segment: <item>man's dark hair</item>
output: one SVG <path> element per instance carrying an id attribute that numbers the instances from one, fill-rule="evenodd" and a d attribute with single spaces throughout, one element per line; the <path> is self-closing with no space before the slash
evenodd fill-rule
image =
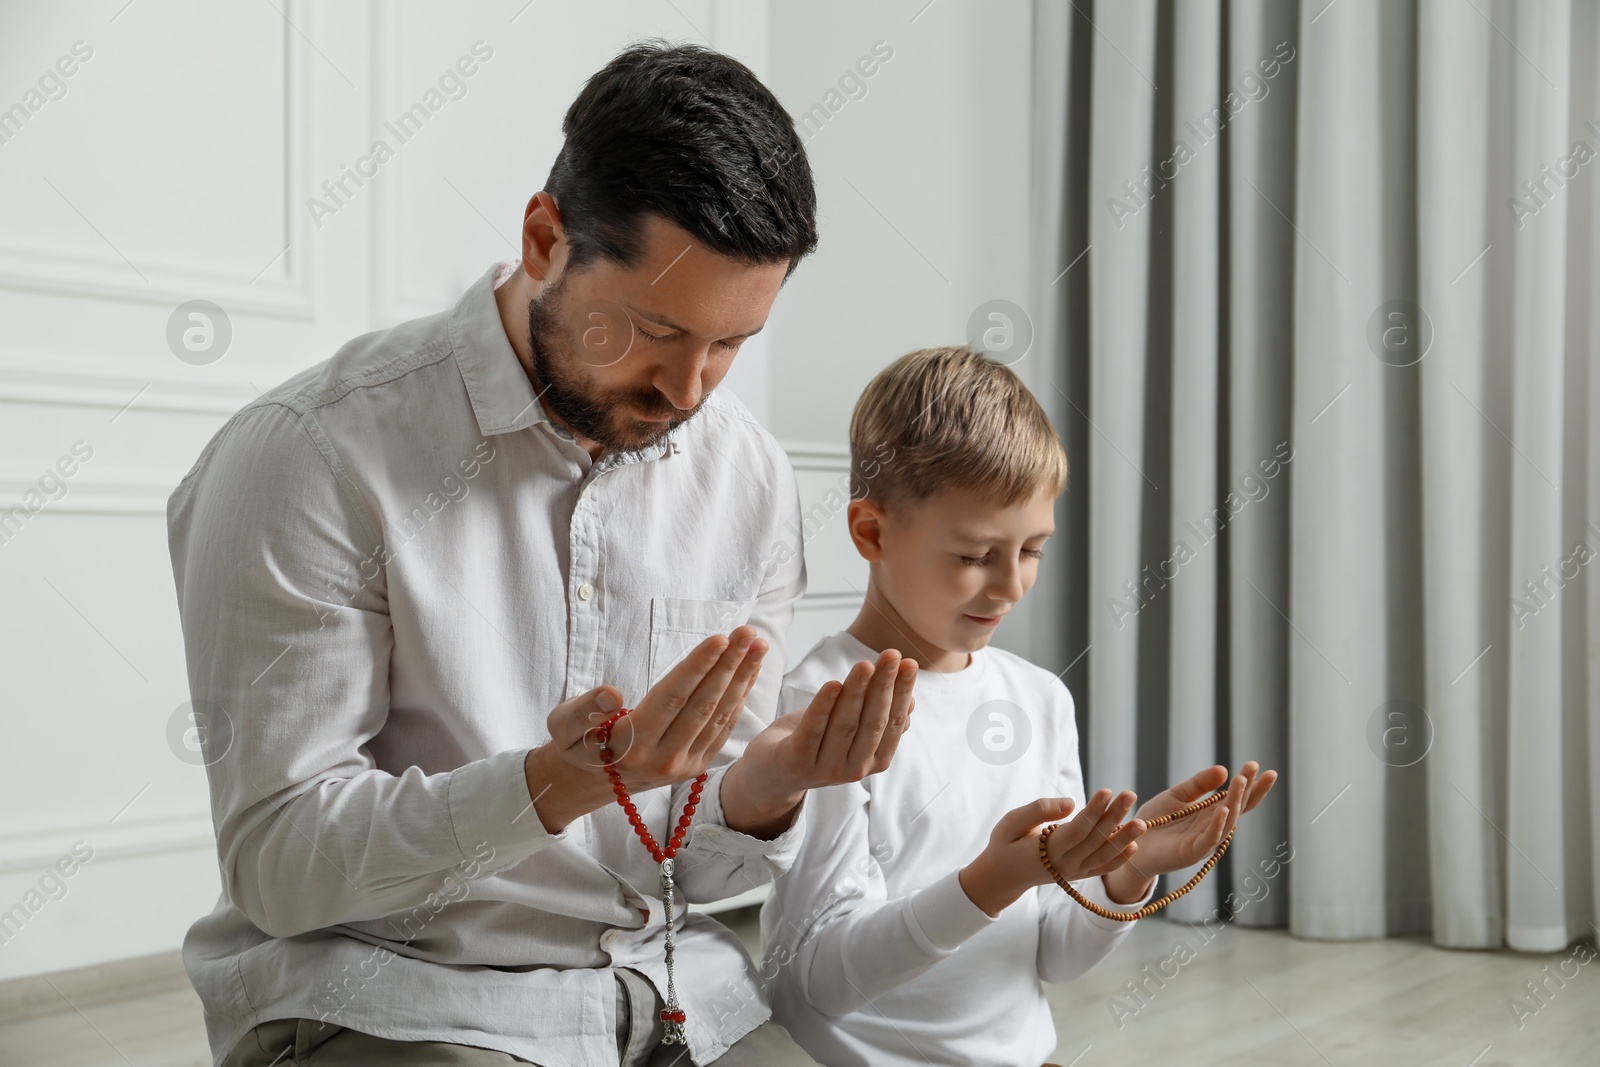
<path id="1" fill-rule="evenodd" d="M 631 267 L 641 253 L 640 223 L 652 213 L 671 221 L 720 254 L 751 266 L 787 261 L 789 271 L 816 246 L 815 195 L 811 171 L 792 119 L 776 98 L 743 63 L 708 48 L 650 40 L 630 46 L 590 78 L 563 118 L 564 143 L 544 187 L 557 201 L 569 244 L 568 269 L 578 269 L 600 257 Z"/>

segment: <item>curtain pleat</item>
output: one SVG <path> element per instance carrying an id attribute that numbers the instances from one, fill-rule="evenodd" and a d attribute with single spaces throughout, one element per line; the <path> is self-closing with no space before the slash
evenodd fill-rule
<path id="1" fill-rule="evenodd" d="M 1141 511 L 1147 487 L 1160 488 L 1145 471 L 1144 434 L 1145 356 L 1149 337 L 1146 317 L 1130 311 L 1143 307 L 1149 289 L 1151 212 L 1142 210 L 1120 220 L 1092 211 L 1089 224 L 1089 395 L 1083 412 L 1095 433 L 1089 452 L 1089 600 L 1095 606 L 1130 597 L 1123 584 L 1136 584 L 1141 572 Z M 1123 182 L 1143 181 L 1141 168 L 1149 164 L 1155 92 L 1156 3 L 1152 0 L 1130 0 L 1096 8 L 1091 100 L 1121 100 L 1122 108 L 1093 112 L 1089 148 L 1090 188 L 1123 190 Z M 1136 612 L 1114 616 L 1103 610 L 1091 612 L 1089 661 L 1095 694 L 1090 710 L 1086 770 L 1088 791 L 1130 788 L 1136 777 L 1141 616 Z"/>
<path id="2" fill-rule="evenodd" d="M 1512 383 L 1511 442 L 1521 461 L 1511 467 L 1511 575 L 1534 576 L 1564 556 L 1562 533 L 1564 312 L 1566 303 L 1568 197 L 1555 196 L 1512 237 Z M 1561 734 L 1563 694 L 1563 612 L 1558 599 L 1553 609 L 1510 629 L 1507 830 L 1512 853 L 1507 860 L 1507 937 L 1514 946 L 1551 950 L 1567 945 L 1567 925 L 1563 899 Z M 1511 67 L 1515 116 L 1510 148 L 1515 173 L 1537 175 L 1541 166 L 1565 156 L 1568 131 L 1567 91 L 1571 76 L 1567 47 L 1572 14 L 1564 1 L 1514 6 L 1514 33 L 1528 59 Z"/>
<path id="3" fill-rule="evenodd" d="M 1264 473 L 1251 465 L 1288 449 L 1289 465 L 1262 483 L 1267 491 L 1249 505 L 1247 522 L 1229 523 L 1218 537 L 1227 557 L 1229 581 L 1225 622 L 1231 751 L 1248 752 L 1264 766 L 1288 770 L 1289 706 L 1288 645 L 1294 634 L 1278 606 L 1289 604 L 1289 506 L 1293 476 L 1291 317 L 1283 312 L 1293 301 L 1295 232 L 1284 220 L 1295 211 L 1295 118 L 1298 17 L 1295 5 L 1266 0 L 1228 4 L 1229 36 L 1224 78 L 1230 83 L 1261 56 L 1277 56 L 1285 44 L 1292 52 L 1259 107 L 1247 107 L 1231 120 L 1226 132 L 1229 182 L 1223 193 L 1230 222 L 1228 270 L 1220 258 L 1211 268 L 1229 281 L 1228 437 L 1220 450 L 1227 461 L 1226 491 L 1237 492 L 1245 475 Z M 1287 803 L 1262 806 L 1238 830 L 1226 872 L 1232 888 L 1259 898 L 1258 880 L 1246 884 L 1242 880 L 1291 847 Z M 1282 926 L 1289 918 L 1285 881 L 1240 915 L 1239 922 L 1254 926 Z M 1219 750 L 1210 759 L 1221 763 L 1226 753 Z"/>
<path id="4" fill-rule="evenodd" d="M 1312 11 L 1302 6 L 1296 229 L 1294 320 L 1294 490 L 1291 507 L 1291 605 L 1278 605 L 1290 617 L 1291 733 L 1289 796 L 1298 876 L 1290 882 L 1292 924 L 1309 937 L 1350 938 L 1427 928 L 1411 876 L 1426 852 L 1391 845 L 1396 840 L 1426 846 L 1417 821 L 1385 818 L 1391 810 L 1417 815 L 1417 770 L 1394 766 L 1388 745 L 1375 751 L 1368 726 L 1376 713 L 1392 730 L 1392 702 L 1421 700 L 1412 686 L 1420 626 L 1404 625 L 1408 586 L 1416 584 L 1406 522 L 1413 510 L 1401 491 L 1417 455 L 1409 448 L 1416 419 L 1405 403 L 1414 390 L 1416 367 L 1392 367 L 1366 344 L 1366 323 L 1390 300 L 1416 298 L 1406 240 L 1413 227 L 1408 115 L 1414 114 L 1413 85 L 1405 75 L 1414 44 L 1413 10 L 1406 4 L 1355 4 L 1311 27 Z"/>
<path id="5" fill-rule="evenodd" d="M 1221 145 L 1203 142 L 1182 123 L 1210 114 L 1221 80 L 1221 0 L 1195 0 L 1177 6 L 1175 25 L 1172 152 L 1158 156 L 1156 175 L 1172 181 L 1171 435 L 1169 553 L 1161 557 L 1157 575 L 1170 582 L 1170 743 L 1166 781 L 1176 781 L 1210 762 L 1217 747 L 1218 582 L 1219 552 L 1203 539 L 1218 494 L 1216 453 L 1220 427 L 1219 318 L 1221 302 L 1218 273 L 1214 269 L 1219 253 Z M 1173 904 L 1173 917 L 1196 922 L 1219 903 L 1215 882 Z M 1181 885 L 1198 866 L 1172 875 Z"/>
<path id="6" fill-rule="evenodd" d="M 1491 335 L 1486 311 L 1501 259 L 1478 258 L 1503 234 L 1490 231 L 1504 213 L 1490 198 L 1491 26 L 1477 12 L 1451 0 L 1432 0 L 1419 6 L 1418 95 L 1418 189 L 1433 192 L 1418 198 L 1419 304 L 1430 311 L 1434 350 L 1421 362 L 1424 490 L 1423 548 L 1428 711 L 1436 731 L 1430 753 L 1428 804 L 1434 942 L 1464 949 L 1501 944 L 1504 933 L 1500 871 L 1504 848 L 1492 824 L 1476 812 L 1494 812 L 1500 792 L 1495 775 L 1503 726 L 1494 715 L 1503 698 L 1502 660 L 1487 653 L 1505 645 L 1504 614 L 1488 592 L 1505 584 L 1492 516 L 1507 512 L 1503 469 L 1490 425 L 1477 409 L 1488 404 Z"/>

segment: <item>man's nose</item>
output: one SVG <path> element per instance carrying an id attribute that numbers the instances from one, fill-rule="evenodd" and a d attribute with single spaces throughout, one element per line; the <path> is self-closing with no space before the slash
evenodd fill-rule
<path id="1" fill-rule="evenodd" d="M 679 410 L 690 410 L 700 403 L 703 395 L 703 374 L 706 361 L 704 350 L 681 353 L 660 368 L 655 376 L 653 384 Z"/>

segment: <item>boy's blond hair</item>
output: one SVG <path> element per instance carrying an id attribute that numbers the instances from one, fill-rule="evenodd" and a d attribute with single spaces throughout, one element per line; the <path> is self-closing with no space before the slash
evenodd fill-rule
<path id="1" fill-rule="evenodd" d="M 1003 508 L 1025 500 L 1041 489 L 1053 496 L 1063 492 L 1069 471 L 1065 451 L 1044 410 L 1016 374 L 1006 366 L 964 345 L 916 350 L 896 360 L 872 379 L 855 405 L 850 426 L 851 496 L 871 499 L 883 507 L 917 502 L 936 492 L 953 489 L 976 490 Z"/>

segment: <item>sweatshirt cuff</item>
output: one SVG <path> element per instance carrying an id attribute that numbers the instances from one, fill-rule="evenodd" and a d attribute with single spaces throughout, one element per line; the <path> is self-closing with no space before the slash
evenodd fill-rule
<path id="1" fill-rule="evenodd" d="M 457 846 L 464 860 L 474 860 L 492 872 L 515 865 L 553 843 L 567 838 L 565 827 L 559 834 L 550 834 L 535 811 L 529 794 L 525 769 L 526 749 L 510 749 L 464 765 L 449 773 L 447 804 Z"/>
<path id="2" fill-rule="evenodd" d="M 1133 903 L 1125 904 L 1112 901 L 1107 891 L 1102 877 L 1089 878 L 1071 883 L 1084 896 L 1112 911 L 1128 913 L 1136 912 L 1153 899 L 1160 884 L 1159 876 L 1152 880 L 1151 887 L 1143 897 Z M 1086 920 L 1097 927 L 1110 931 L 1125 932 L 1133 927 L 1138 920 L 1120 920 L 1108 919 L 1084 908 L 1079 908 Z"/>
<path id="3" fill-rule="evenodd" d="M 960 884 L 958 871 L 953 871 L 911 895 L 908 915 L 913 936 L 927 951 L 945 954 L 953 951 L 976 933 L 997 921 L 972 902 Z"/>

